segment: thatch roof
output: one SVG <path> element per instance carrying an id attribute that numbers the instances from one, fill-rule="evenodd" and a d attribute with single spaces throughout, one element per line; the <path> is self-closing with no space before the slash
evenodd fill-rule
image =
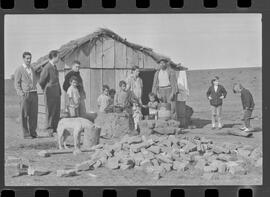
<path id="1" fill-rule="evenodd" d="M 187 69 L 179 64 L 174 63 L 171 59 L 163 55 L 159 54 L 155 52 L 150 48 L 145 47 L 140 45 L 129 42 L 112 31 L 108 29 L 102 28 L 99 29 L 99 30 L 93 33 L 78 39 L 74 40 L 71 41 L 66 44 L 62 45 L 58 50 L 60 54 L 60 58 L 63 59 L 68 56 L 72 54 L 75 50 L 79 48 L 83 45 L 85 44 L 89 44 L 89 51 L 91 51 L 92 47 L 95 45 L 96 41 L 102 38 L 103 37 L 108 37 L 113 39 L 126 45 L 134 50 L 137 50 L 151 57 L 157 62 L 162 59 L 165 59 L 170 62 L 171 66 L 181 69 Z M 32 65 L 38 70 L 48 62 L 48 55 L 47 55 L 40 58 Z"/>

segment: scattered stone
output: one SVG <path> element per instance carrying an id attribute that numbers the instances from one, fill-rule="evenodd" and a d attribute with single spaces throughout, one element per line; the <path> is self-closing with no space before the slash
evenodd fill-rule
<path id="1" fill-rule="evenodd" d="M 165 163 L 172 163 L 173 161 L 167 157 L 163 155 L 160 154 L 155 156 L 158 161 Z"/>
<path id="2" fill-rule="evenodd" d="M 202 177 L 203 178 L 207 180 L 212 180 L 217 178 L 217 174 L 213 173 L 204 173 Z"/>
<path id="3" fill-rule="evenodd" d="M 50 157 L 51 154 L 47 151 L 45 150 L 41 150 L 43 151 L 38 152 L 38 155 L 41 157 Z"/>
<path id="4" fill-rule="evenodd" d="M 203 159 L 199 160 L 198 161 L 194 167 L 195 169 L 204 170 L 204 168 L 207 162 Z"/>
<path id="5" fill-rule="evenodd" d="M 204 168 L 204 172 L 210 173 L 213 172 L 217 172 L 218 170 L 218 168 L 216 166 L 212 165 L 208 166 L 205 166 Z"/>
<path id="6" fill-rule="evenodd" d="M 197 145 L 191 142 L 190 142 L 185 146 L 183 147 L 185 148 L 183 148 L 186 153 L 193 152 L 191 151 L 196 151 L 197 149 Z"/>
<path id="7" fill-rule="evenodd" d="M 154 131 L 157 133 L 164 135 L 172 135 L 176 133 L 177 129 L 178 128 L 172 127 L 166 127 L 162 128 L 158 127 L 159 128 L 154 128 Z"/>
<path id="8" fill-rule="evenodd" d="M 77 170 L 75 169 L 71 169 L 67 170 L 57 170 L 57 177 L 70 177 L 78 175 L 77 174 Z"/>
<path id="9" fill-rule="evenodd" d="M 146 150 L 148 150 L 153 153 L 155 154 L 159 154 L 161 150 L 162 149 L 158 146 L 151 146 Z"/>
<path id="10" fill-rule="evenodd" d="M 89 160 L 85 161 L 81 163 L 75 165 L 75 169 L 78 171 L 86 171 L 90 169 L 96 162 L 95 160 Z"/>
<path id="11" fill-rule="evenodd" d="M 180 127 L 181 123 L 180 125 L 180 121 L 172 120 L 168 120 L 167 123 L 169 127 Z"/>
<path id="12" fill-rule="evenodd" d="M 258 159 L 255 164 L 255 167 L 262 167 L 263 163 L 262 157 Z"/>
<path id="13" fill-rule="evenodd" d="M 212 162 L 211 165 L 212 166 L 215 168 L 217 168 L 217 171 L 220 173 L 225 173 L 226 171 L 226 164 L 224 162 L 217 160 L 216 160 Z"/>
<path id="14" fill-rule="evenodd" d="M 36 168 L 30 167 L 28 169 L 28 175 L 33 176 L 41 176 L 46 175 L 50 173 L 50 171 L 45 169 L 40 168 Z"/>
<path id="15" fill-rule="evenodd" d="M 130 137 L 128 141 L 128 144 L 135 144 L 143 142 L 142 141 L 142 140 L 141 136 L 132 136 L 134 137 Z"/>
<path id="16" fill-rule="evenodd" d="M 245 170 L 242 166 L 238 165 L 234 165 L 236 166 L 230 166 L 229 168 L 229 172 L 234 175 L 243 175 L 247 174 L 246 168 Z"/>
<path id="17" fill-rule="evenodd" d="M 260 148 L 256 148 L 251 152 L 250 157 L 252 160 L 257 161 L 261 156 L 262 158 L 262 149 Z"/>
<path id="18" fill-rule="evenodd" d="M 160 128 L 164 128 L 168 127 L 167 121 L 163 120 L 156 120 L 155 123 L 155 129 Z"/>
<path id="19" fill-rule="evenodd" d="M 89 176 L 93 178 L 96 178 L 97 176 L 97 175 L 90 173 L 88 173 Z"/>
<path id="20" fill-rule="evenodd" d="M 215 145 L 212 147 L 212 151 L 217 154 L 225 153 L 229 153 L 230 151 L 228 148 Z"/>
<path id="21" fill-rule="evenodd" d="M 119 167 L 119 159 L 115 157 L 113 158 L 109 158 L 107 161 L 107 167 L 110 169 L 118 169 Z"/>
<path id="22" fill-rule="evenodd" d="M 148 128 L 140 128 L 140 135 L 147 136 L 151 135 L 153 132 L 153 130 Z"/>
<path id="23" fill-rule="evenodd" d="M 237 152 L 239 156 L 243 157 L 244 158 L 248 158 L 251 153 L 251 151 L 242 149 L 239 149 Z"/>
<path id="24" fill-rule="evenodd" d="M 184 160 L 184 162 L 174 161 L 173 164 L 173 169 L 177 170 L 178 171 L 186 171 L 188 168 L 189 162 L 185 162 Z"/>
<path id="25" fill-rule="evenodd" d="M 166 171 L 166 172 L 170 172 L 172 169 L 172 164 L 168 163 L 162 163 L 160 166 L 164 168 Z"/>

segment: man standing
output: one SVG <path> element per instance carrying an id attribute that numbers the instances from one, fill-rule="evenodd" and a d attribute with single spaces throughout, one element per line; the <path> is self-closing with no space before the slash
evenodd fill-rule
<path id="1" fill-rule="evenodd" d="M 70 82 L 69 82 L 71 77 L 74 76 L 77 78 L 78 82 L 78 87 L 77 87 L 80 94 L 79 114 L 80 118 L 81 117 L 86 113 L 85 102 L 86 96 L 83 85 L 83 81 L 79 71 L 80 69 L 80 65 L 81 63 L 79 61 L 75 60 L 72 64 L 72 70 L 65 75 L 65 79 L 63 85 L 63 89 L 66 93 L 70 86 Z"/>
<path id="2" fill-rule="evenodd" d="M 174 113 L 175 111 L 175 105 L 174 100 L 175 102 L 175 96 L 177 92 L 177 81 L 175 73 L 169 66 L 168 68 L 168 60 L 164 59 L 161 59 L 159 62 L 160 69 L 155 73 L 153 83 L 152 92 L 157 95 L 158 98 L 161 102 L 166 103 L 170 103 L 171 105 L 171 113 Z"/>
<path id="3" fill-rule="evenodd" d="M 141 98 L 142 94 L 143 84 L 142 80 L 139 76 L 140 71 L 138 66 L 133 66 L 131 71 L 131 75 L 128 77 L 127 82 L 127 90 L 129 90 L 133 92 L 139 101 L 141 103 L 142 103 Z"/>
<path id="4" fill-rule="evenodd" d="M 37 84 L 37 78 L 33 68 L 31 66 L 31 60 L 32 56 L 30 52 L 24 52 L 23 54 L 23 58 L 24 62 L 23 65 L 16 69 L 15 76 L 14 85 L 17 93 L 20 97 L 21 115 L 22 127 L 23 133 L 23 137 L 26 139 L 30 139 L 38 137 L 36 131 L 37 127 L 37 123 L 38 105 L 38 100 L 36 84 Z"/>
<path id="5" fill-rule="evenodd" d="M 49 61 L 44 67 L 41 72 L 40 77 L 40 82 L 39 80 L 40 85 L 44 92 L 44 96 L 46 108 L 46 112 L 47 130 L 50 136 L 53 136 L 53 132 L 56 132 L 57 126 L 59 121 L 60 115 L 61 90 L 59 80 L 59 74 L 57 69 L 56 64 L 59 60 L 59 56 L 58 51 L 54 50 L 52 50 L 49 54 Z"/>

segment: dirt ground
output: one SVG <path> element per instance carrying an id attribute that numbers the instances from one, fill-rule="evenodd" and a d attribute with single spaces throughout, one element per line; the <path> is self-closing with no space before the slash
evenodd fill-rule
<path id="1" fill-rule="evenodd" d="M 262 169 L 255 168 L 251 168 L 247 175 L 233 175 L 229 174 L 223 175 L 218 175 L 213 179 L 207 181 L 201 177 L 200 172 L 194 171 L 179 172 L 173 171 L 167 174 L 159 180 L 154 180 L 151 176 L 140 170 L 132 169 L 123 171 L 119 170 L 110 170 L 106 168 L 100 168 L 90 171 L 80 172 L 78 176 L 67 178 L 61 178 L 56 176 L 56 170 L 66 168 L 72 168 L 75 164 L 89 159 L 92 153 L 83 153 L 79 155 L 65 154 L 53 155 L 47 158 L 40 158 L 37 154 L 40 150 L 57 149 L 56 138 L 47 138 L 42 131 L 38 131 L 39 138 L 31 140 L 22 139 L 21 134 L 20 124 L 16 122 L 19 111 L 18 99 L 6 84 L 5 95 L 5 157 L 14 156 L 27 159 L 34 166 L 41 166 L 49 169 L 51 173 L 44 176 L 28 176 L 12 177 L 15 171 L 13 166 L 5 166 L 5 185 L 10 186 L 78 186 L 131 185 L 258 185 L 262 184 Z M 251 121 L 254 127 L 258 128 L 258 132 L 254 132 L 252 137 L 246 138 L 228 135 L 226 129 L 241 125 L 242 114 L 241 109 L 240 97 L 229 93 L 223 107 L 223 116 L 224 128 L 221 130 L 211 130 L 209 105 L 205 97 L 205 91 L 209 87 L 202 82 L 212 79 L 207 77 L 221 72 L 226 77 L 226 73 L 219 71 L 204 71 L 201 83 L 196 81 L 199 72 L 191 71 L 188 75 L 190 82 L 191 95 L 196 95 L 189 99 L 188 105 L 192 106 L 194 110 L 193 123 L 198 128 L 194 129 L 186 129 L 183 135 L 192 136 L 203 136 L 218 142 L 229 142 L 247 144 L 257 147 L 262 145 L 262 129 L 261 84 L 261 69 L 251 70 L 238 70 L 247 77 L 257 78 L 254 84 L 248 84 L 249 88 L 253 93 L 256 105 L 256 109 L 254 112 L 255 119 Z M 229 71 L 233 73 L 230 77 L 239 76 L 236 72 Z M 96 175 L 96 177 L 90 176 L 92 174 Z M 203 89 L 200 84 L 204 85 Z"/>

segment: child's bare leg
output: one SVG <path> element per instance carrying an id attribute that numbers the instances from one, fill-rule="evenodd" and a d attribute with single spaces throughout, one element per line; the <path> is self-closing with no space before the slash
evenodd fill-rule
<path id="1" fill-rule="evenodd" d="M 63 149 L 63 143 L 62 145 L 63 141 L 63 135 L 60 135 L 60 132 L 58 132 L 58 143 L 59 149 Z"/>
<path id="2" fill-rule="evenodd" d="M 63 135 L 63 141 L 64 147 L 65 149 L 69 149 L 69 148 L 66 143 L 66 142 L 68 135 L 68 131 L 64 130 Z"/>

